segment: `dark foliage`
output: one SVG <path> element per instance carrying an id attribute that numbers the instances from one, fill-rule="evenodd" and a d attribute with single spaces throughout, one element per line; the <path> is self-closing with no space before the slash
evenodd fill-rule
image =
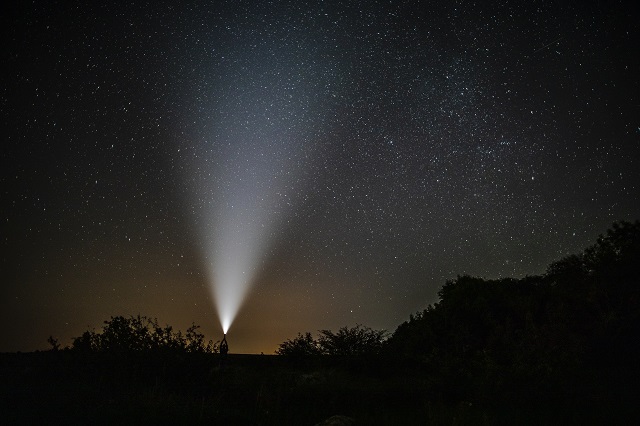
<path id="1" fill-rule="evenodd" d="M 60 345 L 57 339 L 52 336 L 49 336 L 48 340 L 47 338 L 47 341 L 51 347 L 50 351 L 56 351 L 60 350 Z"/>
<path id="2" fill-rule="evenodd" d="M 101 333 L 91 331 L 87 331 L 73 340 L 72 350 L 86 352 L 128 353 L 133 352 L 190 352 L 213 353 L 218 351 L 218 344 L 212 341 L 206 342 L 203 334 L 197 330 L 201 327 L 194 324 L 186 330 L 186 334 L 175 330 L 170 326 L 161 327 L 156 319 L 138 315 L 128 317 L 118 316 L 106 321 Z"/>
<path id="3" fill-rule="evenodd" d="M 292 340 L 288 340 L 280 344 L 276 352 L 279 355 L 293 356 L 297 357 L 319 355 L 353 356 L 366 355 L 374 355 L 379 353 L 387 336 L 386 330 L 375 330 L 359 324 L 351 328 L 345 326 L 341 328 L 335 333 L 330 330 L 320 330 L 318 338 L 314 339 L 309 331 L 303 335 L 299 333 L 297 337 Z"/>
<path id="4" fill-rule="evenodd" d="M 447 282 L 439 292 L 440 301 L 415 315 L 399 326 L 387 343 L 386 352 L 399 360 L 396 364 L 423 371 L 431 389 L 438 394 L 466 400 L 552 398 L 557 397 L 592 400 L 615 395 L 631 395 L 629 386 L 637 390 L 635 382 L 640 376 L 636 360 L 640 353 L 638 338 L 640 334 L 640 223 L 617 223 L 593 245 L 580 254 L 569 256 L 551 264 L 545 275 L 518 279 L 487 280 L 465 276 Z"/>
<path id="5" fill-rule="evenodd" d="M 275 354 L 296 357 L 303 357 L 319 355 L 322 353 L 317 341 L 313 337 L 310 332 L 306 332 L 304 335 L 299 333 L 294 339 L 288 340 L 280 344 L 278 349 L 277 349 Z"/>
<path id="6" fill-rule="evenodd" d="M 341 328 L 335 333 L 330 330 L 321 330 L 318 339 L 318 344 L 323 354 L 328 355 L 355 355 L 378 354 L 387 336 L 386 330 L 375 330 L 362 325 L 357 325 L 351 328 L 345 326 Z"/>

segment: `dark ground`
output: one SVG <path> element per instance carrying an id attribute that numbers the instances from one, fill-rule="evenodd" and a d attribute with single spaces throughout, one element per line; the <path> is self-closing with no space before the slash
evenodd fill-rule
<path id="1" fill-rule="evenodd" d="M 230 355 L 222 365 L 219 356 L 208 354 L 130 354 L 126 356 L 107 354 L 81 354 L 70 351 L 0 354 L 0 408 L 4 424 L 154 424 L 313 425 L 335 415 L 343 415 L 354 419 L 354 425 L 497 424 L 628 424 L 636 414 L 634 401 L 612 401 L 607 399 L 577 402 L 559 401 L 548 395 L 523 401 L 493 401 L 489 398 L 481 402 L 448 400 L 430 390 L 423 375 L 407 373 L 407 368 L 397 368 L 381 358 L 347 358 L 325 357 L 299 360 L 273 355 Z"/>

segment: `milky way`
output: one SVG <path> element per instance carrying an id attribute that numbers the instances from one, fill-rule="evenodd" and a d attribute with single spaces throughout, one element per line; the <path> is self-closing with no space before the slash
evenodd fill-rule
<path id="1" fill-rule="evenodd" d="M 624 3 L 501 2 L 492 6 L 454 2 L 380 1 L 254 2 L 212 2 L 84 5 L 44 2 L 15 6 L 5 14 L 2 107 L 2 321 L 13 326 L 2 331 L 0 351 L 43 348 L 50 333 L 66 341 L 114 315 L 142 313 L 184 329 L 195 320 L 212 339 L 221 333 L 210 285 L 227 265 L 231 275 L 253 275 L 230 336 L 231 351 L 268 352 L 299 331 L 359 324 L 392 330 L 414 312 L 437 300 L 436 292 L 446 280 L 465 273 L 489 278 L 544 273 L 547 263 L 590 245 L 614 220 L 639 218 L 640 150 L 638 24 Z"/>

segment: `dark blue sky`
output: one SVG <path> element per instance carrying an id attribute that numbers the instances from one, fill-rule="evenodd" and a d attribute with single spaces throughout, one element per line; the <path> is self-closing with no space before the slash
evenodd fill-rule
<path id="1" fill-rule="evenodd" d="M 1 183 L 2 241 L 1 291 L 2 351 L 44 349 L 50 333 L 65 342 L 114 315 L 144 314 L 184 330 L 195 320 L 213 340 L 221 333 L 210 286 L 221 267 L 211 264 L 217 253 L 251 253 L 254 278 L 229 334 L 232 352 L 269 352 L 296 332 L 360 324 L 392 330 L 412 313 L 437 300 L 436 292 L 446 280 L 465 273 L 490 278 L 543 273 L 549 262 L 584 249 L 614 221 L 639 219 L 640 152 L 638 23 L 628 2 L 537 1 L 484 3 L 397 1 L 223 1 L 80 4 L 73 2 L 38 1 L 4 8 L 1 114 L 3 143 Z M 228 233 L 229 217 L 246 235 Z"/>

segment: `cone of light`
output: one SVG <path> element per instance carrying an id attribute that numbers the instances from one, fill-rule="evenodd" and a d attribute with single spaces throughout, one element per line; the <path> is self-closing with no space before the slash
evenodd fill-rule
<path id="1" fill-rule="evenodd" d="M 201 191 L 210 194 L 211 201 L 206 208 L 202 220 L 204 251 L 212 294 L 223 332 L 227 333 L 254 283 L 268 255 L 268 251 L 280 233 L 284 217 L 291 205 L 291 196 L 286 192 L 291 185 L 290 179 L 294 174 L 286 156 L 277 156 L 259 148 L 266 142 L 248 137 L 235 143 L 240 148 L 237 155 L 229 155 L 224 168 L 219 170 L 215 181 L 204 181 Z M 272 146 L 274 142 L 269 142 L 266 146 Z"/>
<path id="2" fill-rule="evenodd" d="M 269 242 L 269 230 L 273 222 L 271 215 L 256 202 L 245 192 L 238 192 L 233 207 L 229 206 L 219 220 L 217 231 L 217 236 L 212 243 L 213 258 L 210 267 L 210 277 L 212 277 L 212 290 L 216 307 L 223 331 L 226 334 L 231 326 L 249 290 L 252 286 Z M 247 197 L 250 199 L 241 199 Z"/>
<path id="3" fill-rule="evenodd" d="M 211 231 L 215 236 L 210 243 L 208 252 L 212 255 L 208 267 L 213 296 L 223 332 L 227 333 L 256 278 L 272 237 L 276 234 L 275 227 L 277 220 L 277 213 L 275 195 L 271 194 L 255 182 L 250 185 L 245 182 L 235 182 L 236 188 L 226 194 L 226 202 L 218 207 Z"/>
<path id="4" fill-rule="evenodd" d="M 286 218 L 295 204 L 293 193 L 299 193 L 300 174 L 308 158 L 306 141 L 318 132 L 310 123 L 323 121 L 313 108 L 314 92 L 326 88 L 330 82 L 317 77 L 326 74 L 311 72 L 312 78 L 305 79 L 308 70 L 281 68 L 282 64 L 307 63 L 306 59 L 286 50 L 281 51 L 282 60 L 273 62 L 270 52 L 268 61 L 256 61 L 254 56 L 243 57 L 243 52 L 233 63 L 246 64 L 233 69 L 226 86 L 221 84 L 213 127 L 215 132 L 203 139 L 200 152 L 194 158 L 189 179 L 194 185 L 194 205 L 200 206 L 197 212 L 204 258 L 215 305 L 223 331 L 227 333 L 250 290 L 259 278 L 260 270 L 268 259 L 269 250 L 280 234 Z M 299 83 L 292 85 L 294 79 Z"/>

